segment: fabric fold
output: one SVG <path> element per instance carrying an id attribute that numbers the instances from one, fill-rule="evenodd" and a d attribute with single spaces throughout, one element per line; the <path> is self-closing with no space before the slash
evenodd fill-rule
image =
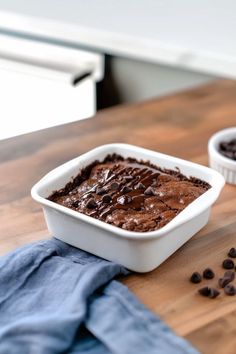
<path id="1" fill-rule="evenodd" d="M 68 245 L 56 239 L 52 239 L 25 246 L 5 256 L 0 258 L 0 353 L 13 354 L 17 353 L 32 354 L 76 353 L 97 354 L 112 353 L 116 354 L 149 353 L 189 353 L 194 354 L 198 352 L 188 342 L 177 336 L 157 317 L 144 307 L 126 287 L 113 279 L 118 275 L 126 275 L 130 272 L 118 264 L 104 260 Z"/>
<path id="2" fill-rule="evenodd" d="M 90 299 L 88 316 L 85 321 L 86 327 L 109 348 L 112 353 L 117 354 L 130 354 L 130 347 L 134 353 L 163 353 L 167 354 L 172 353 L 179 354 L 190 353 L 195 354 L 198 352 L 189 346 L 186 341 L 173 333 L 167 325 L 152 313 L 136 299 L 134 295 L 129 291 L 127 287 L 113 280 L 101 292 L 96 294 Z M 103 321 L 99 321 L 102 317 Z"/>

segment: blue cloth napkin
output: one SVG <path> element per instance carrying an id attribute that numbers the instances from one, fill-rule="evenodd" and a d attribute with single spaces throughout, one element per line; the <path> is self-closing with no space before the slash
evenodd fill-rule
<path id="1" fill-rule="evenodd" d="M 144 307 L 129 291 L 125 286 L 113 279 L 117 275 L 125 275 L 129 272 L 120 265 L 101 259 L 53 238 L 49 240 L 28 245 L 0 258 L 0 354 L 46 354 L 59 353 L 106 354 L 110 353 L 119 354 L 136 354 L 153 353 L 167 354 L 198 353 L 188 342 L 174 334 L 163 322 Z"/>

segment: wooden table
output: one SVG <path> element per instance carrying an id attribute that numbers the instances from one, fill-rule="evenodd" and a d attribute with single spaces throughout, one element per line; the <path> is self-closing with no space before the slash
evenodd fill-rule
<path id="1" fill-rule="evenodd" d="M 123 142 L 138 145 L 206 165 L 208 164 L 207 151 L 207 143 L 210 136 L 216 131 L 236 124 L 236 83 L 231 81 L 220 81 L 210 85 L 164 98 L 138 104 L 122 106 L 101 111 L 95 118 L 45 130 L 0 142 L 0 252 L 3 254 L 25 243 L 48 237 L 48 233 L 40 206 L 31 200 L 30 191 L 32 185 L 50 170 L 62 163 L 100 144 L 115 142 Z M 236 246 L 236 186 L 226 185 L 220 197 L 214 206 L 208 225 L 157 269 L 149 274 L 134 274 L 122 280 L 137 296 L 145 304 L 154 312 L 159 315 L 179 334 L 185 337 L 204 353 L 215 354 L 236 353 L 236 298 L 222 295 L 213 301 L 197 295 L 198 285 L 191 284 L 188 280 L 189 275 L 196 270 L 200 271 L 209 265 L 219 274 L 223 273 L 221 263 L 230 247 Z M 209 284 L 215 285 L 216 280 L 210 280 Z"/>

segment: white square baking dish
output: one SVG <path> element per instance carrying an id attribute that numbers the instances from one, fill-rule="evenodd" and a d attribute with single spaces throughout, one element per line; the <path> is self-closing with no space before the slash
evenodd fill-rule
<path id="1" fill-rule="evenodd" d="M 131 145 L 115 143 L 98 147 L 54 169 L 39 181 L 31 190 L 32 197 L 43 206 L 44 213 L 48 228 L 51 234 L 62 241 L 106 259 L 123 265 L 129 269 L 139 272 L 149 272 L 158 266 L 187 241 L 208 222 L 211 207 L 220 194 L 225 182 L 221 174 L 209 168 L 187 161 Z M 188 206 L 170 222 L 159 230 L 148 232 L 137 232 L 125 230 L 70 209 L 46 199 L 51 194 L 56 190 L 62 188 L 85 167 L 96 160 L 102 161 L 107 155 L 113 153 L 119 154 L 124 157 L 133 157 L 139 160 L 147 160 L 156 165 L 169 169 L 179 168 L 184 175 L 197 177 L 209 183 L 212 187 Z"/>

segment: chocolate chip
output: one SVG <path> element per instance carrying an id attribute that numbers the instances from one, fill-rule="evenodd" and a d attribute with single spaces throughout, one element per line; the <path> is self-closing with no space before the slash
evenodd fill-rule
<path id="1" fill-rule="evenodd" d="M 111 196 L 107 194 L 102 197 L 102 202 L 106 203 L 110 203 L 112 200 Z"/>
<path id="2" fill-rule="evenodd" d="M 221 277 L 218 282 L 219 286 L 223 288 L 232 281 L 233 281 L 235 277 L 235 273 L 232 271 L 226 271 L 222 279 Z"/>
<path id="3" fill-rule="evenodd" d="M 93 209 L 97 207 L 97 205 L 96 201 L 92 198 L 90 198 L 86 204 L 86 207 L 90 209 Z"/>
<path id="4" fill-rule="evenodd" d="M 203 277 L 206 279 L 213 279 L 215 275 L 213 271 L 211 270 L 213 269 L 207 268 L 203 271 Z"/>
<path id="5" fill-rule="evenodd" d="M 103 187 L 97 187 L 96 192 L 97 195 L 102 195 L 106 193 L 106 189 Z"/>
<path id="6" fill-rule="evenodd" d="M 144 184 L 140 182 L 135 186 L 135 189 L 137 189 L 141 190 L 146 188 Z"/>
<path id="7" fill-rule="evenodd" d="M 213 299 L 214 298 L 215 298 L 220 295 L 220 293 L 217 289 L 213 288 L 210 288 L 210 293 L 208 297 Z"/>
<path id="8" fill-rule="evenodd" d="M 201 282 L 202 278 L 200 273 L 199 272 L 195 272 L 191 275 L 190 280 L 191 282 L 196 284 Z"/>
<path id="9" fill-rule="evenodd" d="M 110 187 L 112 190 L 118 190 L 119 188 L 119 184 L 117 182 L 113 182 Z"/>
<path id="10" fill-rule="evenodd" d="M 208 297 L 212 299 L 217 297 L 217 295 L 218 297 L 220 293 L 217 289 L 206 287 L 204 287 L 198 290 L 198 292 L 203 296 Z"/>
<path id="11" fill-rule="evenodd" d="M 117 198 L 117 202 L 122 205 L 124 205 L 129 203 L 133 200 L 132 199 L 130 196 L 126 195 L 125 196 L 123 195 Z"/>
<path id="12" fill-rule="evenodd" d="M 132 191 L 132 189 L 130 187 L 126 186 L 124 186 L 121 191 L 123 193 L 128 193 Z"/>
<path id="13" fill-rule="evenodd" d="M 231 248 L 228 253 L 228 256 L 232 258 L 236 258 L 236 248 Z"/>
<path id="14" fill-rule="evenodd" d="M 234 262 L 230 259 L 225 259 L 222 264 L 223 268 L 228 269 L 233 269 L 234 267 Z"/>
<path id="15" fill-rule="evenodd" d="M 230 279 L 226 278 L 222 277 L 224 278 L 219 278 L 218 283 L 221 288 L 224 288 L 229 282 L 230 284 Z"/>
<path id="16" fill-rule="evenodd" d="M 152 187 L 148 187 L 144 192 L 145 195 L 151 195 L 151 196 L 155 195 L 155 192 Z"/>
<path id="17" fill-rule="evenodd" d="M 208 297 L 210 294 L 210 288 L 208 287 L 204 287 L 198 290 L 198 292 L 203 296 Z"/>
<path id="18" fill-rule="evenodd" d="M 229 284 L 225 286 L 224 290 L 226 295 L 232 296 L 236 295 L 236 289 L 234 285 L 230 284 Z"/>

